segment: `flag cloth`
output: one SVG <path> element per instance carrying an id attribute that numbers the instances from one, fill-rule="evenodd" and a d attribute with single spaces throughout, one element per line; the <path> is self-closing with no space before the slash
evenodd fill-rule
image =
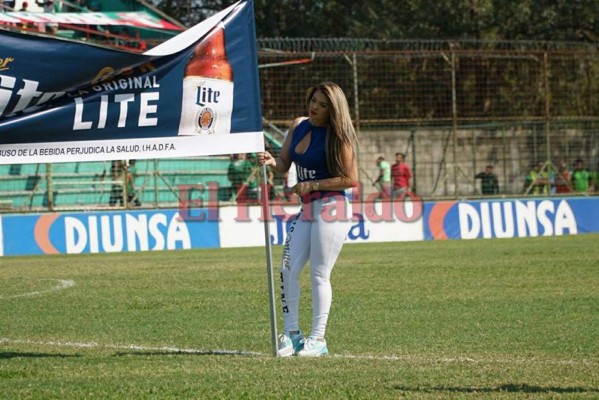
<path id="1" fill-rule="evenodd" d="M 162 158 L 255 152 L 264 150 L 253 4 L 251 0 L 237 3 L 143 54 L 136 54 L 52 37 L 0 31 L 0 164 Z"/>

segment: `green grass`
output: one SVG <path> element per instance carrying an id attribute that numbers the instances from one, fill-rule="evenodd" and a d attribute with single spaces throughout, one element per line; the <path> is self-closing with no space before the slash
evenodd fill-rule
<path id="1" fill-rule="evenodd" d="M 0 399 L 84 398 L 88 399 L 275 398 L 303 399 L 432 398 L 599 398 L 599 256 L 597 235 L 543 238 L 346 245 L 332 275 L 334 299 L 327 335 L 331 356 L 323 359 L 272 358 L 265 253 L 262 248 L 67 256 L 0 258 Z M 308 269 L 304 270 L 301 321 L 303 331 L 309 331 L 311 318 Z M 273 248 L 273 259 L 276 273 L 281 247 Z M 61 285 L 70 280 L 76 285 L 58 290 Z"/>

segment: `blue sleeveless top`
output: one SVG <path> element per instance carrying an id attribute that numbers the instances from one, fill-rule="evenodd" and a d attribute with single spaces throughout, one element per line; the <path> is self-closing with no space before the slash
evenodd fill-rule
<path id="1" fill-rule="evenodd" d="M 327 127 L 313 126 L 307 118 L 297 126 L 294 131 L 289 151 L 291 161 L 295 162 L 298 182 L 307 182 L 331 178 L 332 176 L 328 169 L 326 157 L 326 143 Z M 344 195 L 344 191 L 333 191 L 321 190 L 302 196 L 302 202 L 306 203 L 315 200 L 333 196 Z M 310 144 L 304 153 L 297 153 L 295 149 L 297 145 L 311 130 Z"/>

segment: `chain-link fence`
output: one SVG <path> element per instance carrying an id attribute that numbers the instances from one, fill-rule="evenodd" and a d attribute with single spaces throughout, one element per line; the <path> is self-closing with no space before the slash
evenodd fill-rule
<path id="1" fill-rule="evenodd" d="M 424 198 L 477 196 L 490 193 L 483 189 L 485 178 L 479 174 L 490 165 L 497 178 L 499 189 L 491 193 L 499 196 L 572 193 L 592 194 L 598 187 L 591 181 L 587 190 L 580 190 L 571 183 L 580 167 L 573 164 L 580 159 L 592 178 L 597 170 L 599 158 L 599 50 L 597 46 L 577 43 L 445 41 L 391 41 L 316 39 L 259 39 L 259 60 L 262 108 L 265 131 L 275 151 L 291 121 L 305 112 L 305 94 L 310 86 L 326 80 L 337 82 L 346 92 L 360 140 L 360 177 L 365 196 L 378 190 L 371 183 L 380 174 L 375 160 L 381 156 L 393 164 L 397 152 L 404 153 L 412 174 L 412 188 Z M 0 171 L 0 207 L 10 211 L 18 210 L 95 208 L 105 206 L 129 207 L 127 202 L 110 203 L 111 191 L 124 179 L 111 177 L 108 163 L 96 163 L 8 166 Z M 182 203 L 181 187 L 186 198 L 200 195 L 203 200 L 234 201 L 236 193 L 227 177 L 228 157 L 209 157 L 192 160 L 148 160 L 138 162 L 134 188 L 142 193 L 142 206 L 165 207 Z M 283 177 L 275 176 L 275 186 L 282 192 Z M 535 185 L 534 176 L 545 178 L 541 185 Z M 539 163 L 541 171 L 532 170 Z"/>
<path id="2" fill-rule="evenodd" d="M 536 164 L 541 163 L 540 176 L 547 176 L 541 193 L 553 194 L 566 176 L 574 173 L 576 160 L 580 159 L 593 176 L 599 160 L 598 101 L 597 97 L 599 86 L 595 77 L 599 71 L 599 59 L 596 46 L 576 43 L 444 41 L 411 42 L 405 41 L 387 42 L 363 40 L 288 39 L 262 41 L 260 53 L 263 115 L 272 125 L 285 126 L 296 116 L 304 113 L 304 94 L 309 86 L 323 80 L 335 80 L 346 92 L 361 139 L 360 160 L 363 184 L 376 179 L 378 172 L 376 160 L 381 156 L 392 163 L 397 152 L 405 153 L 407 162 L 412 168 L 414 189 L 423 197 L 482 195 L 480 173 L 490 165 L 499 182 L 498 195 L 518 195 L 538 193 L 538 188 L 527 178 Z"/>

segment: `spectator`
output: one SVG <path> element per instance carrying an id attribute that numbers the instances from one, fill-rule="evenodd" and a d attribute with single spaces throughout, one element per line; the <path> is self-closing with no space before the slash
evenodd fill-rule
<path id="1" fill-rule="evenodd" d="M 101 10 L 101 1 L 99 0 L 86 0 L 88 1 L 84 1 L 84 3 L 91 12 L 97 12 Z"/>
<path id="2" fill-rule="evenodd" d="M 130 206 L 134 206 L 138 207 L 142 205 L 139 199 L 138 194 L 135 188 L 135 180 L 138 174 L 137 171 L 136 160 L 129 160 L 129 165 L 127 171 L 127 191 L 128 203 Z"/>
<path id="3" fill-rule="evenodd" d="M 560 194 L 563 193 L 567 193 L 571 192 L 571 179 L 570 172 L 567 167 L 567 164 L 565 160 L 560 160 L 558 167 L 557 174 L 555 175 L 554 182 L 555 192 Z"/>
<path id="4" fill-rule="evenodd" d="M 54 1 L 52 0 L 35 0 L 35 1 L 38 6 L 43 8 L 43 12 L 48 13 L 52 13 L 55 11 L 54 8 Z"/>
<path id="5" fill-rule="evenodd" d="M 498 180 L 497 176 L 493 172 L 493 165 L 487 165 L 484 172 L 478 173 L 475 177 L 475 179 L 481 179 L 481 191 L 483 195 L 494 195 L 499 194 L 499 189 Z"/>
<path id="6" fill-rule="evenodd" d="M 20 10 L 19 8 L 19 12 L 29 12 L 28 7 L 29 5 L 27 1 L 24 1 L 22 4 Z M 29 22 L 30 23 L 20 24 L 20 23 L 16 25 L 22 28 L 30 29 L 34 28 L 34 24 Z"/>
<path id="7" fill-rule="evenodd" d="M 526 177 L 525 180 L 525 194 L 531 193 L 534 195 L 549 195 L 549 183 L 548 174 L 544 167 L 544 163 L 539 161 L 534 166 Z"/>
<path id="8" fill-rule="evenodd" d="M 591 171 L 592 190 L 595 192 L 599 192 L 599 163 L 598 161 L 596 170 L 592 172 Z"/>
<path id="9" fill-rule="evenodd" d="M 584 167 L 584 163 L 582 159 L 577 159 L 574 164 L 574 169 L 571 176 L 572 187 L 575 192 L 588 192 L 590 187 L 591 180 L 591 176 L 588 170 Z"/>
<path id="10" fill-rule="evenodd" d="M 411 186 L 410 182 L 412 175 L 409 167 L 407 163 L 405 163 L 405 154 L 399 152 L 395 154 L 396 158 L 396 161 L 391 168 L 391 174 L 393 181 L 393 186 L 392 197 L 395 198 L 399 196 L 403 195 L 411 191 Z"/>
<path id="11" fill-rule="evenodd" d="M 118 45 L 120 45 L 128 47 L 135 47 L 138 45 L 137 44 L 132 32 L 131 32 L 127 26 L 123 27 L 123 28 L 116 32 L 117 36 L 116 41 Z"/>
<path id="12" fill-rule="evenodd" d="M 55 13 L 55 4 L 53 0 L 35 0 L 36 4 L 43 8 L 44 13 Z M 49 33 L 54 35 L 58 29 L 58 25 L 54 23 L 49 23 L 45 24 L 41 23 L 40 26 L 40 31 Z"/>
<path id="13" fill-rule="evenodd" d="M 258 165 L 256 155 L 251 152 L 247 157 L 249 163 L 251 168 L 250 176 L 246 179 L 247 191 L 247 199 L 253 202 L 257 202 L 259 197 L 259 190 L 260 170 L 260 166 Z"/>
<path id="14" fill-rule="evenodd" d="M 247 182 L 252 173 L 252 166 L 246 158 L 246 154 L 240 153 L 232 156 L 228 169 L 227 176 L 232 185 L 235 194 L 235 197 L 238 203 L 246 203 L 248 198 L 247 191 Z"/>
<path id="15" fill-rule="evenodd" d="M 109 206 L 114 206 L 118 203 L 122 206 L 124 205 L 123 196 L 123 162 L 119 160 L 114 160 L 111 164 L 111 169 L 110 174 L 112 181 L 111 191 L 109 201 Z"/>
<path id="16" fill-rule="evenodd" d="M 375 182 L 375 186 L 377 186 L 379 193 L 379 199 L 389 199 L 391 196 L 391 169 L 389 163 L 382 156 L 377 159 L 377 166 L 379 170 L 379 175 Z"/>

